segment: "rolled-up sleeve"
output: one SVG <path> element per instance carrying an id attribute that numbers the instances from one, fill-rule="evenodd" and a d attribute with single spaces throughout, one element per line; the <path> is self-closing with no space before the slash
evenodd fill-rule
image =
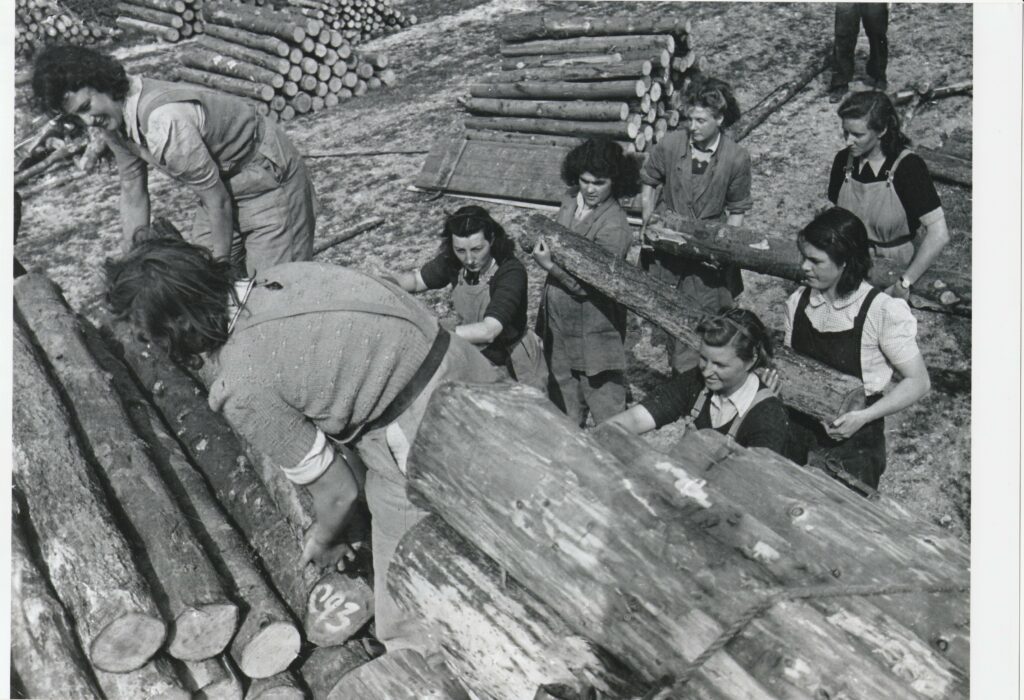
<path id="1" fill-rule="evenodd" d="M 749 154 L 743 149 L 739 149 L 739 157 L 733 168 L 726 195 L 725 209 L 730 214 L 740 214 L 749 211 L 753 205 L 751 190 L 752 177 L 751 172 L 751 162 Z"/>
<path id="2" fill-rule="evenodd" d="M 525 268 L 522 264 L 517 264 L 509 261 L 497 268 L 490 289 L 490 299 L 483 316 L 494 318 L 502 324 L 504 330 L 514 325 L 517 318 L 522 316 L 522 311 L 525 305 L 528 280 Z M 517 328 L 516 334 L 522 330 Z"/>

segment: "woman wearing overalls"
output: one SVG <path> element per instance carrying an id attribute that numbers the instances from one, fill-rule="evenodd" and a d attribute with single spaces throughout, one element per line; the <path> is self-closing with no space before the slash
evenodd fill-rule
<path id="1" fill-rule="evenodd" d="M 903 273 L 898 282 L 886 290 L 886 294 L 907 300 L 913 285 L 927 270 L 950 240 L 941 203 L 924 161 L 909 149 L 910 141 L 900 130 L 899 118 L 888 96 L 883 92 L 867 91 L 851 94 L 838 109 L 848 147 L 836 154 L 830 174 L 828 197 L 832 203 L 856 214 L 866 226 L 873 256 L 894 260 L 903 266 Z M 922 225 L 926 234 L 915 248 L 916 233 Z"/>
<path id="2" fill-rule="evenodd" d="M 437 256 L 417 271 L 402 274 L 396 279 L 405 291 L 415 293 L 452 286 L 452 304 L 458 319 L 456 334 L 474 344 L 491 363 L 506 370 L 512 379 L 544 390 L 546 374 L 538 336 L 527 326 L 527 272 L 514 253 L 515 244 L 500 225 L 480 206 L 470 205 L 461 208 L 445 219 L 441 248 Z"/>
<path id="3" fill-rule="evenodd" d="M 771 388 L 777 384 L 777 375 L 771 367 L 772 343 L 767 330 L 755 313 L 745 309 L 733 308 L 720 315 L 703 319 L 696 329 L 701 339 L 699 366 L 678 375 L 655 390 L 640 403 L 609 420 L 635 434 L 641 434 L 681 419 L 685 420 L 687 428 L 716 430 L 745 447 L 765 447 L 784 455 L 789 429 L 786 409 Z"/>
<path id="4" fill-rule="evenodd" d="M 626 399 L 624 336 L 626 327 L 626 309 L 614 300 L 584 286 L 553 262 L 545 240 L 539 239 L 533 253 L 534 259 L 548 274 L 542 296 L 538 321 L 549 371 L 548 394 L 553 403 L 581 427 L 586 422 L 588 410 L 596 424 L 624 410 Z M 624 260 L 633 240 L 625 211 L 617 199 L 639 191 L 637 167 L 614 141 L 591 139 L 571 150 L 563 160 L 562 179 L 571 189 L 563 196 L 556 221 L 576 234 L 596 243 L 618 259 Z"/>
<path id="5" fill-rule="evenodd" d="M 843 413 L 827 424 L 792 411 L 790 453 L 796 461 L 821 467 L 865 494 L 876 488 L 887 465 L 883 419 L 919 401 L 930 389 L 930 378 L 916 341 L 917 322 L 905 301 L 876 290 L 865 281 L 871 265 L 867 232 L 860 219 L 842 208 L 832 208 L 817 217 L 797 235 L 806 283 L 788 298 L 784 341 L 796 351 L 863 381 L 866 406 Z M 883 394 L 896 369 L 901 377 L 898 382 Z"/>

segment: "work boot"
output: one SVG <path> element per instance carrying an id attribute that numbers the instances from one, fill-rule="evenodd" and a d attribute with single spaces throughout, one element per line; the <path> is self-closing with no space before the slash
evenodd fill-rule
<path id="1" fill-rule="evenodd" d="M 846 94 L 848 89 L 848 84 L 839 84 L 837 85 L 831 85 L 828 90 L 830 103 L 837 103 L 841 101 Z"/>
<path id="2" fill-rule="evenodd" d="M 888 84 L 886 78 L 876 78 L 868 77 L 865 82 L 874 89 L 880 91 L 885 92 L 888 88 Z"/>

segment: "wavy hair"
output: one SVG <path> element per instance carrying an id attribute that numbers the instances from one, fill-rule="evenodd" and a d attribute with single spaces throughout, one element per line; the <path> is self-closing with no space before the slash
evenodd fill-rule
<path id="1" fill-rule="evenodd" d="M 752 369 L 772 366 L 774 354 L 773 342 L 767 329 L 758 316 L 750 310 L 736 307 L 724 311 L 720 315 L 703 318 L 695 330 L 707 345 L 714 347 L 732 346 L 739 358 L 745 362 L 753 362 Z"/>
<path id="2" fill-rule="evenodd" d="M 461 270 L 461 263 L 455 254 L 452 241 L 453 237 L 465 238 L 481 232 L 491 246 L 491 255 L 499 265 L 514 254 L 515 243 L 507 234 L 503 227 L 493 219 L 487 210 L 477 205 L 467 205 L 446 216 L 441 236 L 440 254 L 444 256 L 449 267 L 453 270 Z"/>
<path id="3" fill-rule="evenodd" d="M 568 187 L 578 187 L 581 174 L 588 173 L 599 178 L 608 178 L 611 182 L 611 194 L 616 199 L 637 194 L 640 190 L 639 165 L 637 160 L 628 156 L 619 144 L 607 139 L 595 138 L 587 140 L 570 150 L 563 160 L 561 168 L 561 177 Z"/>
<path id="4" fill-rule="evenodd" d="M 727 127 L 735 123 L 741 115 L 741 111 L 730 85 L 724 81 L 713 77 L 698 77 L 688 88 L 685 95 L 684 103 L 687 108 L 700 107 L 707 109 L 717 117 L 723 117 L 722 128 Z"/>
<path id="5" fill-rule="evenodd" d="M 840 297 L 848 295 L 857 289 L 862 281 L 866 279 L 871 268 L 872 264 L 866 227 L 858 217 L 846 209 L 836 207 L 832 207 L 817 216 L 798 233 L 797 241 L 802 250 L 803 243 L 809 244 L 825 252 L 836 266 L 845 266 L 836 286 L 836 291 Z"/>
<path id="6" fill-rule="evenodd" d="M 842 119 L 864 119 L 869 128 L 880 135 L 881 150 L 887 158 L 892 158 L 911 145 L 911 140 L 902 131 L 899 117 L 889 97 L 884 92 L 871 90 L 851 93 L 841 104 L 836 114 Z"/>
<path id="7" fill-rule="evenodd" d="M 89 48 L 72 45 L 55 45 L 44 48 L 33 61 L 32 87 L 33 100 L 37 108 L 45 112 L 62 113 L 65 96 L 87 86 L 110 96 L 115 101 L 124 100 L 128 93 L 129 85 L 127 74 L 122 64 L 111 57 Z"/>

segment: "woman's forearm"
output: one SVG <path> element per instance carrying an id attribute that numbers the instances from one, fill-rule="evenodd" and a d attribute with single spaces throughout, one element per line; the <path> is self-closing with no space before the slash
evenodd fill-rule
<path id="1" fill-rule="evenodd" d="M 150 216 L 150 201 L 146 174 L 145 170 L 136 177 L 121 182 L 121 199 L 120 208 L 122 228 L 122 248 L 124 253 L 130 252 L 134 235 L 136 230 L 149 224 Z"/>
<path id="2" fill-rule="evenodd" d="M 926 371 L 923 375 L 906 376 L 899 382 L 884 396 L 872 405 L 863 409 L 866 420 L 868 422 L 894 414 L 914 404 L 926 395 L 930 389 L 930 380 Z"/>
<path id="3" fill-rule="evenodd" d="M 458 336 L 474 344 L 481 345 L 485 345 L 494 341 L 503 330 L 503 324 L 495 318 L 487 316 L 482 321 L 468 324 L 463 324 L 456 327 L 455 331 Z"/>
<path id="4" fill-rule="evenodd" d="M 950 238 L 944 216 L 926 227 L 925 235 L 913 258 L 904 273 L 904 277 L 913 285 L 930 267 L 948 243 Z"/>
<path id="5" fill-rule="evenodd" d="M 199 192 L 199 198 L 208 216 L 212 240 L 212 252 L 215 258 L 226 259 L 230 258 L 234 227 L 233 222 L 234 220 L 231 199 L 223 182 L 218 182 L 217 186 Z"/>

